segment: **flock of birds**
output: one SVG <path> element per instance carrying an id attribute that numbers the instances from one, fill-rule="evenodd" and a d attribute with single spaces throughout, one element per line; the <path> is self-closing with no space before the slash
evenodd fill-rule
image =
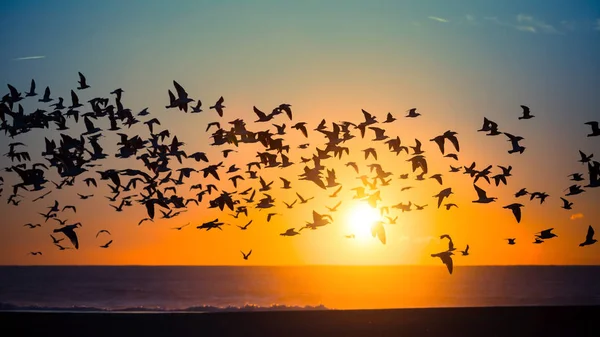
<path id="1" fill-rule="evenodd" d="M 294 122 L 291 104 L 281 104 L 268 113 L 252 107 L 256 117 L 253 126 L 270 124 L 268 128 L 253 132 L 242 118 L 224 123 L 217 121 L 208 123 L 206 132 L 212 130 L 210 146 L 223 146 L 222 159 L 209 161 L 206 152 L 186 152 L 183 148 L 186 144 L 166 130 L 156 130 L 162 123 L 150 114 L 147 107 L 136 114 L 122 104 L 123 90 L 119 88 L 109 93 L 115 98 L 95 97 L 82 104 L 78 95 L 91 87 L 83 74 L 79 73 L 78 87 L 70 92 L 70 104 L 61 97 L 53 98 L 50 88 L 46 87 L 38 101 L 46 106 L 26 114 L 21 102 L 38 96 L 35 80 L 24 95 L 11 85 L 0 103 L 0 129 L 13 140 L 40 129 L 54 128 L 59 139 L 46 139 L 41 162 L 33 162 L 24 142 L 10 142 L 6 155 L 13 163 L 3 171 L 14 174 L 16 181 L 6 202 L 17 207 L 26 198 L 21 194 L 40 193 L 31 202 L 43 201 L 55 189 L 67 189 L 79 182 L 89 188 L 97 188 L 100 181 L 106 181 L 111 193 L 107 198 L 115 212 L 121 212 L 135 204 L 144 205 L 147 215 L 138 224 L 154 220 L 158 209 L 163 219 L 172 219 L 186 211 L 190 204 L 198 206 L 208 199 L 208 208 L 218 208 L 221 212 L 230 211 L 234 219 L 243 216 L 253 219 L 238 229 L 247 230 L 257 216 L 248 216 L 250 209 L 293 208 L 296 203 L 306 204 L 314 198 L 294 193 L 297 198 L 292 202 L 278 202 L 269 194 L 275 182 L 266 180 L 265 170 L 288 167 L 296 164 L 289 158 L 290 146 L 282 136 L 288 132 L 286 123 L 275 124 L 275 119 L 288 117 L 291 128 L 308 140 L 317 132 L 327 141 L 310 156 L 299 156 L 304 167 L 298 179 L 312 183 L 338 202 L 326 212 L 312 211 L 312 219 L 299 229 L 289 228 L 280 236 L 297 236 L 305 229 L 315 230 L 333 222 L 332 215 L 342 203 L 338 195 L 343 187 L 337 180 L 336 171 L 323 165 L 325 161 L 340 160 L 351 152 L 346 142 L 358 136 L 365 138 L 367 131 L 373 134 L 372 144 L 385 143 L 388 151 L 398 156 L 404 152 L 417 182 L 432 178 L 443 186 L 442 173 L 428 175 L 428 162 L 420 140 L 415 139 L 414 145 L 404 146 L 399 137 L 389 137 L 384 126 L 397 120 L 390 112 L 382 122 L 364 109 L 360 122 L 345 121 L 328 123 L 324 118 L 310 133 L 306 122 Z M 402 212 L 423 210 L 427 205 L 418 205 L 411 202 L 383 206 L 379 188 L 388 186 L 395 175 L 377 163 L 378 153 L 375 147 L 363 149 L 365 164 L 371 157 L 374 162 L 367 165 L 370 173 L 357 176 L 362 184 L 351 189 L 354 200 L 363 200 L 386 216 L 387 222 L 377 221 L 371 225 L 371 234 L 385 245 L 386 241 L 386 226 L 395 224 L 397 219 L 389 216 L 390 208 Z M 50 221 L 58 226 L 49 233 L 53 243 L 60 250 L 79 248 L 78 230 L 83 224 L 61 219 L 66 212 L 77 212 L 76 205 L 63 205 L 56 200 L 38 212 L 44 224 Z M 475 183 L 482 182 L 507 185 L 507 178 L 512 176 L 512 167 L 497 166 L 501 171 L 493 175 L 492 164 L 480 170 L 474 161 L 470 166 L 450 166 L 450 173 L 462 173 L 471 177 L 477 198 L 473 203 L 489 204 L 497 200 Z M 581 152 L 581 163 L 587 164 L 587 172 L 571 174 L 572 184 L 562 199 L 564 209 L 571 209 L 573 203 L 566 198 L 600 186 L 600 163 L 591 159 L 594 155 Z M 116 159 L 136 159 L 141 164 L 140 169 L 97 169 L 108 155 L 99 142 L 110 131 L 118 136 Z M 190 113 L 203 113 L 202 102 L 191 98 L 181 85 L 173 80 L 174 91 L 168 90 L 169 103 L 165 108 Z M 449 130 L 432 138 L 442 156 L 457 161 L 460 148 L 457 132 Z M 257 152 L 256 161 L 246 163 L 246 171 L 235 165 L 224 165 L 225 159 L 246 143 L 262 145 L 262 151 Z M 480 131 L 490 136 L 506 136 L 511 145 L 508 154 L 523 154 L 526 148 L 520 144 L 523 137 L 499 131 L 497 123 L 485 117 Z M 455 248 L 451 236 L 446 233 L 439 238 L 448 240 L 448 249 L 430 256 L 440 258 L 452 274 Z M 447 210 L 458 206 L 449 200 L 454 193 L 450 186 L 433 196 L 437 201 L 437 208 L 443 207 Z M 203 180 L 190 186 L 196 195 L 192 198 L 181 197 L 182 187 L 194 173 L 201 173 Z M 543 204 L 549 195 L 541 191 L 528 192 L 524 187 L 515 193 L 515 198 L 528 197 Z M 147 137 L 127 135 L 124 131 L 139 123 L 145 124 L 149 132 Z M 200 224 L 196 228 L 202 230 L 222 229 L 226 222 L 217 218 Z M 551 227 L 535 234 L 535 245 L 556 237 Z M 208 110 L 223 118 L 227 109 L 221 96 Z M 522 203 L 512 203 L 502 207 L 513 212 L 516 222 L 521 222 Z M 75 137 L 64 133 L 81 120 L 86 130 Z M 205 183 L 209 176 L 219 181 L 225 176 L 232 188 Z M 591 127 L 590 137 L 600 137 L 600 129 L 597 120 L 585 123 Z M 594 229 L 590 226 L 582 246 L 595 244 Z M 522 115 L 517 119 L 526 120 L 535 117 L 527 106 L 521 105 Z M 346 162 L 345 166 L 359 174 L 364 168 L 356 162 Z M 280 176 L 281 189 L 292 189 L 292 181 Z M 414 108 L 407 111 L 406 118 L 418 118 L 421 114 Z M 174 160 L 191 165 L 173 169 L 168 164 Z M 255 184 L 238 191 L 240 182 L 256 180 Z M 57 174 L 58 182 L 46 178 L 52 167 Z M 80 200 L 95 198 L 94 194 L 77 194 Z M 110 232 L 103 228 L 95 236 L 111 236 Z M 299 152 L 310 148 L 309 142 L 297 146 Z M 28 223 L 23 226 L 33 229 L 43 225 Z M 4 189 L 4 177 L 0 177 L 0 196 Z M 108 240 L 99 247 L 109 248 L 113 240 Z M 398 179 L 409 179 L 410 173 L 402 173 Z M 469 245 L 465 246 L 462 256 L 469 256 Z M 269 212 L 267 222 L 280 213 Z M 517 238 L 507 238 L 508 244 L 514 245 Z M 248 261 L 251 251 L 241 254 Z M 61 244 L 66 237 L 72 246 Z M 585 187 L 582 182 L 586 173 L 588 177 Z M 190 224 L 172 228 L 181 230 Z M 206 167 L 196 169 L 201 161 Z M 31 255 L 43 255 L 38 250 Z"/>

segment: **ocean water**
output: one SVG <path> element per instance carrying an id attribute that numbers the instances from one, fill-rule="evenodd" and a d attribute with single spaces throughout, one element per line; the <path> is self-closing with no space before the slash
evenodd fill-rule
<path id="1" fill-rule="evenodd" d="M 286 310 L 403 308 L 420 307 L 563 305 L 600 305 L 600 267 L 579 266 L 463 267 L 456 268 L 453 275 L 449 275 L 443 266 L 314 266 L 292 267 L 216 267 L 176 266 L 170 267 L 118 266 L 67 266 L 29 267 L 0 267 L 0 310 L 65 310 L 187 311 Z"/>

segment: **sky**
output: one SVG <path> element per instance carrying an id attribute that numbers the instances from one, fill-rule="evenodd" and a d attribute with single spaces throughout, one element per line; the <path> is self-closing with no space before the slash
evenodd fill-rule
<path id="1" fill-rule="evenodd" d="M 49 85 L 53 98 L 61 96 L 70 104 L 70 90 L 77 86 L 78 72 L 84 73 L 91 87 L 77 92 L 83 102 L 95 97 L 113 97 L 111 90 L 123 88 L 123 104 L 135 112 L 147 107 L 151 114 L 141 121 L 155 117 L 183 143 L 185 152 L 205 151 L 211 161 L 244 168 L 261 148 L 244 143 L 225 159 L 204 130 L 208 122 L 244 119 L 251 130 L 276 129 L 269 123 L 254 123 L 253 106 L 267 112 L 282 103 L 291 104 L 295 120 L 279 115 L 272 123 L 287 123 L 285 139 L 291 148 L 289 156 L 296 164 L 288 168 L 262 169 L 259 175 L 272 183 L 276 217 L 266 222 L 267 210 L 249 209 L 248 219 L 209 209 L 206 200 L 177 217 L 138 224 L 146 209 L 137 203 L 117 214 L 106 199 L 110 190 L 93 169 L 77 178 L 76 186 L 55 191 L 51 182 L 44 191 L 25 192 L 19 206 L 0 202 L 0 265 L 113 265 L 286 265 L 325 264 L 356 265 L 439 264 L 430 254 L 445 250 L 448 244 L 438 236 L 449 233 L 460 251 L 469 243 L 471 255 L 455 257 L 455 265 L 571 264 L 600 264 L 600 244 L 579 248 L 589 225 L 598 225 L 600 189 L 591 189 L 570 199 L 575 203 L 571 211 L 559 208 L 571 173 L 587 173 L 586 166 L 580 163 L 578 149 L 588 154 L 600 152 L 600 137 L 586 137 L 591 128 L 583 123 L 600 119 L 600 4 L 596 1 L 279 1 L 106 1 L 25 1 L 0 3 L 0 38 L 6 47 L 0 49 L 0 85 L 11 84 L 24 93 L 34 78 L 40 93 Z M 415 137 L 421 141 L 432 173 L 442 173 L 444 187 L 431 179 L 416 182 L 405 153 L 397 157 L 387 151 L 385 144 L 371 141 L 373 132 L 347 142 L 351 154 L 341 160 L 329 159 L 323 165 L 334 169 L 343 188 L 337 200 L 311 183 L 296 180 L 304 166 L 298 162 L 324 146 L 324 136 L 312 130 L 320 122 L 363 121 L 361 108 L 376 116 L 381 123 L 390 111 L 398 120 L 385 126 L 389 137 L 401 137 L 403 145 L 414 145 Z M 346 162 L 357 161 L 362 174 L 369 174 L 362 150 L 376 146 L 383 169 L 394 173 L 391 185 L 381 189 L 382 207 L 404 202 L 428 206 L 422 211 L 390 212 L 397 224 L 386 224 L 386 245 L 371 236 L 369 224 L 359 220 L 369 210 L 352 196 L 360 181 Z M 449 171 L 449 165 L 466 166 L 475 161 L 479 169 L 493 164 L 492 175 L 499 173 L 498 165 L 514 167 L 506 187 L 476 183 L 499 200 L 486 206 L 472 203 L 477 197 L 469 176 Z M 67 210 L 57 215 L 68 223 L 81 222 L 79 250 L 57 250 L 49 235 L 59 222 L 39 217 L 56 199 L 62 205 L 76 205 L 77 213 Z M 61 135 L 51 127 L 11 138 L 0 134 L 3 155 L 11 142 L 25 142 L 34 162 L 41 162 L 45 136 L 58 140 Z M 174 79 L 195 99 L 201 99 L 204 111 L 196 115 L 165 108 Z M 290 238 L 278 235 L 290 227 L 298 229 L 311 219 L 311 211 L 324 213 L 339 200 L 343 200 L 331 225 Z M 485 117 L 497 122 L 500 130 L 523 137 L 524 154 L 507 154 L 510 144 L 505 136 L 489 137 L 478 131 Z M 443 157 L 430 139 L 448 130 L 456 131 L 461 144 L 458 161 Z M 107 130 L 100 142 L 110 156 L 99 169 L 131 167 L 136 161 L 113 158 L 119 137 Z M 227 179 L 218 182 L 195 173 L 177 194 L 194 198 L 187 185 L 212 183 L 230 193 L 235 190 Z M 448 200 L 460 206 L 448 211 L 436 208 L 434 195 L 448 186 L 456 193 Z M 515 200 L 514 193 L 524 187 L 551 195 L 543 205 L 525 198 Z M 2 199 L 8 199 L 18 178 L 15 173 L 3 171 Z M 553 227 L 558 237 L 537 245 L 532 244 L 535 232 Z M 201 231 L 194 227 L 216 218 L 228 224 L 221 230 Z M 520 224 L 504 206 L 516 201 L 525 204 Z M 289 210 L 282 204 L 296 199 L 295 192 L 315 199 Z M 309 139 L 289 127 L 300 120 L 309 123 Z M 225 117 L 208 108 L 221 96 L 225 97 Z M 34 99 L 21 100 L 26 113 L 44 107 Z M 147 127 L 140 122 L 126 132 L 148 137 Z M 531 108 L 534 119 L 518 121 L 523 103 Z M 292 180 L 293 190 L 281 190 L 280 176 Z M 82 180 L 92 176 L 99 182 L 98 188 L 86 187 Z M 245 179 L 237 190 L 258 186 L 256 180 Z M 409 108 L 417 108 L 422 117 L 404 118 Z M 67 134 L 78 136 L 84 127 L 73 124 Z M 207 165 L 188 160 L 182 165 L 199 169 Z M 45 174 L 49 180 L 60 181 L 53 169 Z M 0 168 L 10 167 L 10 160 L 2 155 Z M 51 195 L 32 203 L 32 199 L 49 190 Z M 244 261 L 240 252 L 252 249 L 252 256 Z M 94 194 L 93 198 L 80 201 L 76 194 Z M 34 230 L 23 227 L 25 223 L 43 224 Z M 517 238 L 517 245 L 509 246 L 504 238 Z M 399 180 L 400 173 L 410 173 L 410 180 Z M 253 220 L 247 231 L 236 228 Z M 99 248 L 110 239 L 114 241 L 108 249 Z M 182 231 L 170 229 L 190 222 Z M 42 257 L 27 254 L 33 251 L 43 251 Z M 307 141 L 309 149 L 296 148 Z"/>

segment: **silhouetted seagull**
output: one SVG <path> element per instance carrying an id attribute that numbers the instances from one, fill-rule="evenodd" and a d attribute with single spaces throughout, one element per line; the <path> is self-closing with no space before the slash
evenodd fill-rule
<path id="1" fill-rule="evenodd" d="M 523 207 L 525 206 L 519 203 L 514 203 L 503 207 L 505 209 L 510 209 L 518 223 L 520 223 L 521 219 L 521 207 Z"/>
<path id="2" fill-rule="evenodd" d="M 600 136 L 600 131 L 599 122 L 597 121 L 591 121 L 584 124 L 589 125 L 590 125 L 592 129 L 592 133 L 587 135 L 587 137 L 589 137 Z"/>
<path id="3" fill-rule="evenodd" d="M 507 240 L 509 245 L 514 245 L 515 243 L 516 238 L 509 238 L 505 239 Z"/>
<path id="4" fill-rule="evenodd" d="M 109 247 L 113 241 L 114 240 L 111 240 L 109 241 L 105 244 L 100 246 L 100 248 L 109 248 Z"/>
<path id="5" fill-rule="evenodd" d="M 464 256 L 468 256 L 469 254 L 469 246 L 467 243 L 466 249 L 463 251 L 461 251 L 463 257 Z"/>
<path id="6" fill-rule="evenodd" d="M 453 252 L 449 251 L 444 251 L 446 252 L 442 252 L 435 254 L 431 254 L 432 257 L 439 257 L 441 260 L 447 267 L 449 273 L 452 274 L 453 270 L 453 262 L 452 258 Z"/>
<path id="7" fill-rule="evenodd" d="M 241 252 L 243 256 L 244 261 L 245 260 L 249 260 L 248 259 L 252 252 L 252 250 L 250 250 L 247 254 L 242 251 Z"/>
<path id="8" fill-rule="evenodd" d="M 65 236 L 67 236 L 75 248 L 76 250 L 79 247 L 78 238 L 74 230 L 82 225 L 79 222 L 74 224 L 65 226 L 57 229 L 54 229 L 54 233 L 62 232 Z"/>
<path id="9" fill-rule="evenodd" d="M 295 230 L 294 228 L 290 228 L 286 230 L 286 232 L 279 234 L 282 236 L 291 236 L 300 235 L 300 233 L 296 231 Z"/>
<path id="10" fill-rule="evenodd" d="M 540 238 L 541 239 L 550 239 L 554 237 L 557 237 L 557 235 L 551 232 L 554 228 L 550 228 L 537 233 L 536 237 Z"/>
<path id="11" fill-rule="evenodd" d="M 582 247 L 587 245 L 591 245 L 597 242 L 597 240 L 593 238 L 594 234 L 594 230 L 591 225 L 590 225 L 587 232 L 585 241 L 578 246 Z"/>
<path id="12" fill-rule="evenodd" d="M 478 196 L 478 199 L 471 202 L 476 203 L 488 203 L 493 202 L 498 198 L 494 197 L 487 197 L 487 195 L 486 191 L 478 187 L 477 185 L 473 184 Z"/>
<path id="13" fill-rule="evenodd" d="M 524 119 L 529 119 L 534 117 L 536 116 L 531 115 L 530 110 L 530 108 L 524 105 L 521 105 L 523 115 L 518 118 L 519 120 Z"/>
<path id="14" fill-rule="evenodd" d="M 404 117 L 408 117 L 413 118 L 417 117 L 421 115 L 420 113 L 416 112 L 417 108 L 412 108 L 407 111 L 409 113 Z"/>
<path id="15" fill-rule="evenodd" d="M 570 202 L 562 197 L 560 198 L 563 202 L 563 206 L 561 208 L 565 209 L 566 210 L 571 210 L 572 208 L 573 202 Z"/>

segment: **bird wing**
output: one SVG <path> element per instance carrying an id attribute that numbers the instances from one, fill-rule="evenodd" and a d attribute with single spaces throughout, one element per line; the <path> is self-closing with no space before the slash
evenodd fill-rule
<path id="1" fill-rule="evenodd" d="M 475 185 L 473 185 L 476 191 L 479 198 L 479 199 L 483 199 L 487 198 L 486 192 L 482 189 L 478 187 L 478 186 L 474 184 Z"/>
<path id="2" fill-rule="evenodd" d="M 75 248 L 78 249 L 79 245 L 77 236 L 73 229 L 69 228 L 61 231 L 68 237 Z"/>
<path id="3" fill-rule="evenodd" d="M 594 230 L 591 225 L 588 228 L 587 234 L 586 237 L 586 241 L 588 241 L 588 242 L 592 240 L 595 232 L 594 231 Z"/>
<path id="4" fill-rule="evenodd" d="M 521 217 L 521 211 L 520 207 L 515 207 L 517 206 L 511 208 L 511 209 L 518 223 L 520 223 Z"/>
<path id="5" fill-rule="evenodd" d="M 453 271 L 453 261 L 451 256 L 447 254 L 443 254 L 439 256 L 444 264 L 446 265 L 448 270 L 451 275 Z"/>
<path id="6" fill-rule="evenodd" d="M 458 138 L 454 136 L 449 136 L 451 137 L 446 137 L 453 145 L 455 147 L 456 151 L 460 151 L 459 143 Z"/>

